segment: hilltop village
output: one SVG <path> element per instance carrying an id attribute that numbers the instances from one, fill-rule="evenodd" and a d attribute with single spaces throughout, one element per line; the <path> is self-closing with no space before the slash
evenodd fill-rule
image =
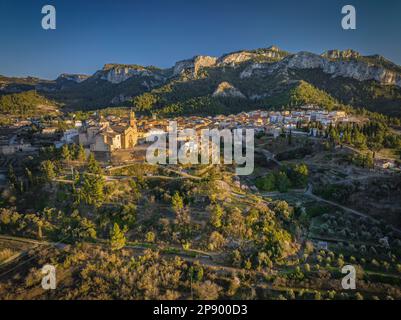
<path id="1" fill-rule="evenodd" d="M 159 131 L 166 133 L 169 121 L 176 121 L 179 131 L 187 128 L 194 129 L 199 133 L 201 129 L 254 129 L 256 134 L 267 134 L 276 138 L 281 134 L 290 132 L 295 135 L 305 135 L 316 136 L 321 135 L 328 126 L 338 123 L 358 123 L 362 120 L 352 116 L 348 116 L 345 111 L 326 111 L 318 107 L 310 106 L 304 106 L 295 111 L 263 111 L 259 110 L 248 112 L 244 112 L 234 115 L 223 115 L 203 117 L 197 116 L 158 119 L 154 117 L 141 117 L 137 119 L 133 111 L 128 111 L 124 114 L 116 115 L 112 114 L 104 116 L 96 112 L 88 115 L 86 119 L 77 120 L 73 113 L 70 118 L 58 118 L 51 120 L 36 119 L 32 118 L 27 120 L 17 122 L 13 125 L 8 127 L 2 127 L 0 133 L 0 155 L 9 156 L 16 154 L 28 154 L 38 152 L 41 147 L 53 145 L 57 149 L 66 144 L 73 144 L 82 145 L 88 155 L 91 151 L 101 159 L 111 160 L 113 155 L 121 154 L 126 161 L 133 155 L 132 151 L 136 146 L 144 144 L 148 135 Z"/>
<path id="2" fill-rule="evenodd" d="M 256 133 L 261 132 L 277 136 L 284 131 L 293 130 L 293 134 L 310 134 L 317 135 L 316 131 L 305 132 L 305 127 L 311 124 L 319 124 L 318 128 L 323 129 L 332 124 L 343 122 L 360 121 L 355 118 L 350 117 L 343 111 L 329 111 L 309 106 L 297 111 L 254 111 L 225 116 L 223 115 L 203 117 L 197 116 L 181 117 L 169 119 L 143 118 L 135 119 L 135 113 L 131 111 L 128 116 L 124 117 L 113 115 L 101 116 L 96 112 L 84 120 L 62 119 L 63 124 L 69 128 L 62 130 L 57 126 L 61 121 L 57 119 L 49 122 L 35 119 L 20 121 L 7 128 L 2 128 L 0 154 L 5 155 L 23 151 L 35 151 L 42 141 L 44 145 L 53 138 L 53 144 L 58 148 L 65 144 L 74 143 L 83 145 L 85 149 L 94 152 L 106 152 L 110 153 L 120 150 L 133 149 L 138 142 L 143 142 L 151 131 L 167 131 L 168 121 L 176 121 L 180 130 L 187 128 L 191 128 L 197 131 L 204 129 L 254 129 Z M 38 127 L 30 144 L 21 137 L 23 132 L 32 126 Z"/>

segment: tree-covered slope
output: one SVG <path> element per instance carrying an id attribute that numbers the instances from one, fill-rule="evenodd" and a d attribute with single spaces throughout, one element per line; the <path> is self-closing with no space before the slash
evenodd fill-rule
<path id="1" fill-rule="evenodd" d="M 50 114 L 58 111 L 55 102 L 49 100 L 43 96 L 32 90 L 19 93 L 11 94 L 0 96 L 0 112 L 2 115 L 21 116 L 29 116 L 33 115 Z"/>

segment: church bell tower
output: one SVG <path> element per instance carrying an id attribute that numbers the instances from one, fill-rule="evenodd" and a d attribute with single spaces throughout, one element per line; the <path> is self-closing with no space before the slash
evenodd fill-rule
<path id="1" fill-rule="evenodd" d="M 131 108 L 129 116 L 129 123 L 130 127 L 136 127 L 135 111 L 134 113 L 132 109 L 133 108 Z"/>

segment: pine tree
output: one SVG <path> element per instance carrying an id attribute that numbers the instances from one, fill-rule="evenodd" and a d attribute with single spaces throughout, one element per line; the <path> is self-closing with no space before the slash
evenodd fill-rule
<path id="1" fill-rule="evenodd" d="M 183 200 L 177 191 L 173 196 L 172 199 L 172 207 L 175 213 L 178 214 L 182 211 L 184 207 Z"/>
<path id="2" fill-rule="evenodd" d="M 48 160 L 41 162 L 41 170 L 46 181 L 50 181 L 55 178 L 56 174 L 55 173 L 55 168 L 53 162 L 49 160 Z"/>
<path id="3" fill-rule="evenodd" d="M 172 199 L 172 208 L 175 213 L 176 217 L 176 221 L 179 225 L 184 226 L 189 224 L 190 222 L 190 216 L 188 210 L 187 211 L 185 207 L 184 209 L 184 203 L 182 198 L 177 191 L 173 196 Z"/>
<path id="4" fill-rule="evenodd" d="M 90 153 L 88 160 L 88 172 L 94 174 L 101 174 L 102 172 L 102 170 L 99 164 L 96 160 L 93 153 Z"/>
<path id="5" fill-rule="evenodd" d="M 111 230 L 110 237 L 110 241 L 111 249 L 114 251 L 122 249 L 125 245 L 126 243 L 126 239 L 123 229 L 122 231 L 117 223 L 114 223 L 113 229 Z"/>
<path id="6" fill-rule="evenodd" d="M 277 175 L 276 178 L 277 189 L 282 193 L 283 193 L 287 192 L 291 185 L 291 183 L 287 176 L 285 172 L 280 171 Z"/>
<path id="7" fill-rule="evenodd" d="M 15 174 L 13 166 L 10 164 L 8 168 L 8 176 L 9 184 L 14 187 L 16 187 L 17 179 L 16 175 Z"/>
<path id="8" fill-rule="evenodd" d="M 25 169 L 25 173 L 29 184 L 31 187 L 34 183 L 34 178 L 32 173 L 30 169 L 29 171 L 29 168 L 26 167 Z"/>
<path id="9" fill-rule="evenodd" d="M 80 144 L 78 148 L 77 156 L 77 160 L 81 162 L 84 162 L 86 159 L 85 151 L 82 145 Z"/>
<path id="10" fill-rule="evenodd" d="M 66 145 L 63 145 L 62 149 L 61 154 L 62 159 L 66 161 L 70 161 L 71 159 L 71 155 L 68 145 L 64 144 Z"/>
<path id="11" fill-rule="evenodd" d="M 211 210 L 210 217 L 210 223 L 216 228 L 220 228 L 222 225 L 222 217 L 224 212 L 222 208 L 218 205 L 217 205 Z"/>
<path id="12" fill-rule="evenodd" d="M 92 205 L 96 207 L 100 207 L 103 203 L 105 199 L 104 190 L 104 177 L 97 175 L 98 176 L 92 175 L 84 174 L 82 183 L 81 194 L 83 198 L 87 204 Z"/>

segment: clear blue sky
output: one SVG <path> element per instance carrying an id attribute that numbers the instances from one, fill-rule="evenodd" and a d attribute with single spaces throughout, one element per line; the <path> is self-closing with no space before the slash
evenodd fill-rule
<path id="1" fill-rule="evenodd" d="M 233 0 L 45 0 L 0 0 L 0 74 L 10 76 L 23 76 L 30 75 L 54 80 L 62 72 L 92 74 L 106 63 L 132 63 L 170 68 L 177 60 L 188 58 L 198 54 L 217 55 L 241 49 L 266 47 L 273 44 L 292 52 L 304 50 L 319 53 L 332 48 L 353 48 L 364 54 L 381 54 L 401 65 L 401 1 L 396 0 Z M 341 6 L 352 3 L 357 9 L 357 31 L 344 31 L 341 27 Z M 46 4 L 55 5 L 57 12 L 57 31 L 46 31 L 41 28 L 41 7 Z"/>

